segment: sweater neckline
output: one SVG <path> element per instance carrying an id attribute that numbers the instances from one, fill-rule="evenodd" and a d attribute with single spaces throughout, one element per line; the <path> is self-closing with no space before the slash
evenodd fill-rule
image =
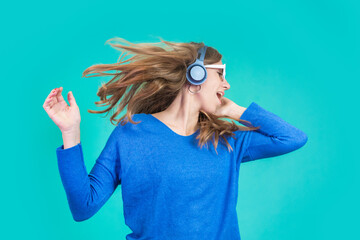
<path id="1" fill-rule="evenodd" d="M 184 139 L 191 138 L 193 138 L 191 137 L 195 136 L 195 134 L 199 132 L 199 129 L 196 130 L 193 134 L 185 136 L 186 135 L 181 135 L 172 130 L 172 129 L 159 119 L 154 116 L 151 114 L 145 114 L 148 116 L 156 122 L 158 122 L 161 127 L 162 125 L 162 128 L 166 130 L 172 134 L 181 138 L 186 138 Z"/>

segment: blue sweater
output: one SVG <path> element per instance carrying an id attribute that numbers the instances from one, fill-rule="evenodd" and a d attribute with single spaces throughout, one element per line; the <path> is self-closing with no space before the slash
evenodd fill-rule
<path id="1" fill-rule="evenodd" d="M 142 122 L 136 125 L 129 122 L 125 125 L 118 124 L 112 132 L 89 174 L 85 167 L 81 143 L 66 149 L 62 145 L 56 149 L 60 176 L 66 193 L 69 206 L 74 220 L 83 221 L 93 216 L 106 202 L 111 196 L 119 184 L 121 185 L 125 223 L 132 231 L 125 239 L 187 240 L 198 239 L 217 240 L 233 240 L 240 239 L 236 208 L 238 191 L 238 183 L 240 163 L 282 155 L 300 148 L 307 142 L 307 136 L 304 132 L 289 124 L 276 115 L 264 109 L 253 101 L 242 115 L 241 119 L 249 121 L 255 126 L 260 126 L 260 130 L 252 131 L 236 131 L 236 141 L 231 137 L 227 138 L 234 151 L 228 152 L 226 145 L 219 143 L 217 150 L 218 156 L 211 142 L 201 149 L 197 146 L 196 137 L 199 130 L 192 135 L 184 136 L 177 134 L 166 125 L 150 114 L 141 113 L 133 115 L 133 120 Z"/>

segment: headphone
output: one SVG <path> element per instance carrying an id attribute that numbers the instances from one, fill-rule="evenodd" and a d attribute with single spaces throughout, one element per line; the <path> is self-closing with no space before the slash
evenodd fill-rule
<path id="1" fill-rule="evenodd" d="M 199 85 L 203 83 L 206 80 L 207 76 L 207 71 L 205 67 L 204 66 L 204 59 L 207 47 L 205 44 L 203 47 L 198 50 L 198 56 L 200 52 L 200 56 L 201 57 L 197 57 L 196 61 L 187 67 L 186 77 L 189 82 L 194 85 Z"/>

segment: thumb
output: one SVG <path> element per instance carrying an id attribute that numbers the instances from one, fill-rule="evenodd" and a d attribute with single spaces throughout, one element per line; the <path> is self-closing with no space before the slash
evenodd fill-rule
<path id="1" fill-rule="evenodd" d="M 70 92 L 69 90 L 68 95 L 68 100 L 71 107 L 73 106 L 77 106 L 76 101 L 71 90 Z"/>

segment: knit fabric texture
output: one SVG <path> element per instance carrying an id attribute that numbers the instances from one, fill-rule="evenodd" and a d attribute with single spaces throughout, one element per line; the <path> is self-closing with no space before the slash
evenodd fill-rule
<path id="1" fill-rule="evenodd" d="M 241 163 L 282 155 L 300 148 L 307 142 L 307 134 L 286 122 L 275 114 L 252 102 L 242 114 L 240 119 L 247 120 L 255 127 L 260 126 L 258 131 L 234 131 L 236 138 L 226 137 L 233 150 L 229 152 L 225 143 L 219 141 L 216 154 L 213 144 L 209 141 L 208 146 L 198 147 L 196 137 L 200 130 L 189 136 L 179 135 L 158 119 L 150 114 L 142 113 L 132 115 L 133 120 L 141 123 L 135 124 L 129 122 L 122 127 L 120 123 L 113 129 L 105 145 L 89 174 L 86 170 L 81 142 L 75 146 L 65 149 L 61 146 L 56 149 L 59 171 L 73 219 L 78 222 L 91 218 L 106 203 L 118 186 L 121 186 L 125 224 L 133 231 L 125 236 L 127 240 L 141 239 L 172 240 L 197 240 L 201 239 L 214 240 L 241 240 L 236 209 L 238 194 L 239 171 Z"/>

